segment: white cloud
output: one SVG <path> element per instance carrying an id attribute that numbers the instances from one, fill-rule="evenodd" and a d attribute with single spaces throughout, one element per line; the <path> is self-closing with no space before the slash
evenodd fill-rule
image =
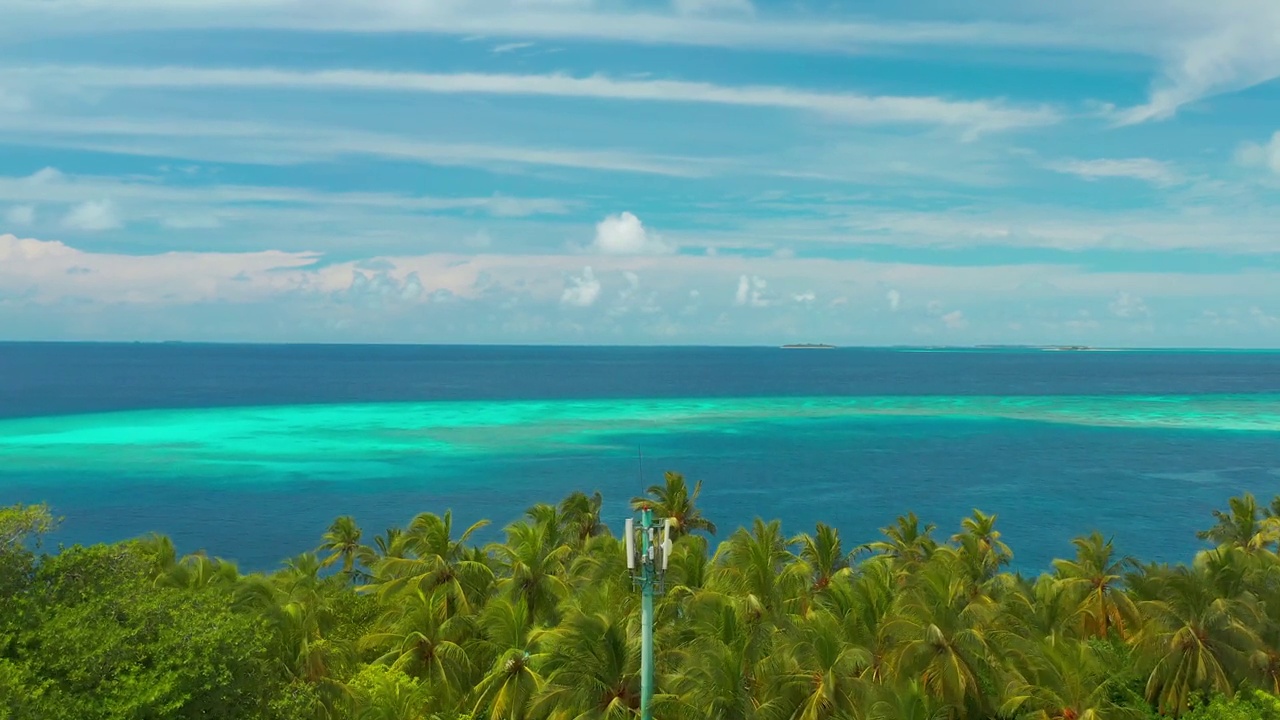
<path id="1" fill-rule="evenodd" d="M 1203 249 L 1218 253 L 1274 253 L 1276 245 L 1274 229 L 1280 221 L 1280 212 L 1275 206 L 1261 205 L 1236 206 L 1203 202 L 1190 204 L 1182 201 L 1129 211 L 1093 211 L 1068 208 L 1048 203 L 1028 206 L 982 205 L 968 209 L 942 210 L 934 212 L 899 212 L 876 207 L 853 207 L 838 225 L 790 221 L 776 230 L 776 235 L 791 236 L 802 234 L 810 238 L 849 243 L 886 242 L 903 247 L 1036 247 L 1076 251 L 1092 249 L 1115 249 L 1153 251 L 1183 249 Z M 755 233 L 759 243 L 773 240 L 773 234 Z"/>
<path id="2" fill-rule="evenodd" d="M 1268 142 L 1264 144 L 1249 142 L 1243 144 L 1237 149 L 1236 156 L 1237 162 L 1247 167 L 1260 167 L 1268 169 L 1274 173 L 1280 174 L 1280 132 L 1275 132 Z"/>
<path id="3" fill-rule="evenodd" d="M 495 46 L 491 49 L 491 53 L 500 54 L 508 53 L 527 48 L 532 47 L 535 43 L 527 42 L 514 42 L 512 43 L 506 43 Z"/>
<path id="4" fill-rule="evenodd" d="M 1280 327 L 1280 317 L 1268 313 L 1258 306 L 1254 306 L 1250 308 L 1250 314 L 1254 319 L 1257 324 L 1265 328 Z"/>
<path id="5" fill-rule="evenodd" d="M 1143 298 L 1121 291 L 1108 306 L 1112 314 L 1117 317 L 1127 319 L 1145 317 L 1150 314 Z"/>
<path id="6" fill-rule="evenodd" d="M 577 307 L 589 307 L 595 304 L 601 293 L 602 286 L 590 266 L 585 266 L 579 276 L 570 276 L 561 296 L 561 303 Z"/>
<path id="7" fill-rule="evenodd" d="M 87 201 L 72 208 L 64 218 L 62 222 L 65 227 L 72 229 L 88 231 L 99 231 L 120 228 L 122 224 L 114 204 L 108 200 Z"/>
<path id="8" fill-rule="evenodd" d="M 35 222 L 36 214 L 35 207 L 31 205 L 16 205 L 7 210 L 5 216 L 6 223 L 13 226 L 22 227 L 31 225 Z"/>
<path id="9" fill-rule="evenodd" d="M 353 70 L 347 69 L 310 72 L 274 69 L 208 69 L 193 67 L 142 68 L 75 66 L 50 66 L 2 71 L 0 77 L 18 78 L 34 85 L 54 84 L 90 88 L 182 88 L 213 87 L 333 90 L 379 92 L 526 95 L 762 107 L 812 112 L 834 120 L 858 124 L 910 124 L 956 126 L 972 133 L 1049 125 L 1060 121 L 1059 113 L 1048 106 L 1019 107 L 992 100 L 953 100 L 931 96 L 875 96 L 852 93 L 827 92 L 772 86 L 727 86 L 680 80 L 631 80 L 600 76 L 576 77 L 565 75 L 441 74 Z"/>
<path id="10" fill-rule="evenodd" d="M 47 185 L 61 182 L 65 177 L 58 169 L 51 167 L 45 167 L 26 178 L 26 182 L 32 185 Z"/>
<path id="11" fill-rule="evenodd" d="M 739 279 L 737 290 L 735 294 L 734 304 L 738 306 L 765 307 L 771 304 L 771 299 L 766 294 L 768 284 L 766 280 L 758 276 L 741 275 Z"/>
<path id="12" fill-rule="evenodd" d="M 795 302 L 806 306 L 811 305 L 815 302 L 817 296 L 812 290 L 794 294 L 793 299 Z"/>
<path id="13" fill-rule="evenodd" d="M 475 210 L 499 218 L 567 214 L 575 207 L 575 203 L 552 198 L 522 197 L 495 195 L 484 197 L 439 197 L 367 192 L 323 192 L 299 187 L 214 184 L 178 186 L 158 183 L 148 178 L 135 179 L 88 175 L 66 175 L 53 168 L 47 168 L 25 178 L 0 177 L 0 200 L 52 203 L 77 203 L 88 197 L 107 197 L 158 204 L 186 206 L 175 217 L 190 215 L 189 205 L 255 205 L 268 203 L 287 206 L 310 205 L 375 209 L 380 211 L 399 210 L 419 213 L 458 210 Z M 201 225 L 209 226 L 207 212 Z"/>
<path id="14" fill-rule="evenodd" d="M 895 289 L 890 289 L 886 294 L 886 298 L 889 304 L 890 310 L 895 312 L 899 309 L 901 301 L 901 293 Z"/>
<path id="15" fill-rule="evenodd" d="M 1066 160 L 1048 165 L 1048 168 L 1057 172 L 1074 175 L 1087 180 L 1096 180 L 1104 178 L 1126 178 L 1139 180 L 1162 186 L 1166 186 L 1178 182 L 1178 175 L 1167 162 L 1147 158 L 1119 159 Z"/>
<path id="16" fill-rule="evenodd" d="M 311 266 L 317 258 L 314 254 L 271 251 L 250 253 L 201 253 L 179 252 L 134 256 L 84 252 L 59 242 L 17 238 L 12 235 L 0 235 L 0 291 L 36 287 L 33 302 L 56 304 L 70 298 L 86 298 L 98 303 L 164 304 L 169 305 L 219 300 L 241 301 L 267 297 L 305 288 L 337 290 L 350 283 L 351 269 L 331 268 L 322 276 L 291 275 L 289 271 Z"/>
<path id="17" fill-rule="evenodd" d="M 11 118 L 0 115 L 0 131 L 20 140 L 54 147 L 210 162 L 239 162 L 258 165 L 286 165 L 368 157 L 449 167 L 466 166 L 506 173 L 519 166 L 545 166 L 681 177 L 704 177 L 724 168 L 725 161 L 714 158 L 648 156 L 605 150 L 582 150 L 476 144 L 424 142 L 417 137 L 293 124 L 272 124 L 178 118 L 173 119 L 57 116 Z"/>
<path id="18" fill-rule="evenodd" d="M 1158 55 L 1164 60 L 1163 77 L 1153 84 L 1147 103 L 1125 110 L 1117 116 L 1122 125 L 1171 118 L 1181 107 L 1215 95 L 1238 91 L 1271 80 L 1280 75 L 1280 5 L 1270 0 L 1224 0 L 1208 3 L 1191 0 L 1173 0 L 1159 3 L 1136 3 L 1135 11 L 1150 13 L 1150 17 L 1142 19 L 1149 29 L 1163 29 L 1163 33 L 1157 37 Z"/>
<path id="19" fill-rule="evenodd" d="M 1280 345 L 1271 318 L 1280 272 L 1263 268 L 1245 272 L 1103 272 L 1067 265 L 948 266 L 731 255 L 596 256 L 585 270 L 581 255 L 434 253 L 346 260 L 301 252 L 166 252 L 146 256 L 88 252 L 56 242 L 0 236 L 0 326 L 6 336 L 83 337 L 90 326 L 96 339 L 136 338 L 135 331 L 186 338 L 267 339 L 291 339 L 332 340 L 345 338 L 332 329 L 339 320 L 371 339 L 403 341 L 510 341 L 517 336 L 538 342 L 580 341 L 585 337 L 611 341 L 757 342 L 802 320 L 805 306 L 792 302 L 795 294 L 770 295 L 772 288 L 811 288 L 816 298 L 848 298 L 847 308 L 829 316 L 822 333 L 834 342 L 907 343 L 916 327 L 948 328 L 957 342 L 1058 342 L 1044 319 L 1052 317 L 1058 331 L 1086 326 L 1064 324 L 1060 309 L 1113 301 L 1117 309 L 1147 307 L 1139 298 L 1160 299 L 1153 338 L 1183 337 L 1194 343 Z M 941 302 L 928 306 L 928 325 L 914 326 L 877 316 L 874 306 L 885 301 L 888 287 L 907 297 L 965 298 L 963 313 Z M 1202 310 L 1225 302 L 1263 309 L 1262 314 L 1241 311 L 1236 332 L 1223 325 L 1219 335 L 1190 335 L 1194 328 L 1219 333 L 1212 324 L 1192 322 Z M 1127 342 L 1127 322 L 1089 328 L 1091 344 Z M 706 296 L 693 288 L 738 286 L 736 295 Z M 744 307 L 770 307 L 765 315 L 725 312 L 737 301 Z M 447 314 L 432 315 L 434 304 L 448 301 Z M 584 308 L 565 317 L 558 306 Z M 221 329 L 216 335 L 205 322 L 216 321 Z"/>
<path id="20" fill-rule="evenodd" d="M 615 215 L 610 215 L 597 224 L 595 236 L 591 248 L 597 252 L 610 255 L 659 255 L 674 252 L 675 247 L 665 242 L 658 235 L 647 230 L 636 216 L 628 211 Z"/>
<path id="21" fill-rule="evenodd" d="M 968 321 L 960 310 L 954 310 L 941 316 L 941 320 L 948 329 L 955 330 L 965 329 L 968 325 Z"/>
<path id="22" fill-rule="evenodd" d="M 299 14 L 294 0 L 215 0 L 177 4 L 163 0 L 132 0 L 126 3 L 104 3 L 99 0 L 65 0 L 52 6 L 45 0 L 6 0 L 6 11 L 9 31 L 30 37 L 50 34 L 55 26 L 59 31 L 94 30 L 106 25 L 118 30 L 193 28 L 254 28 L 344 32 L 420 32 L 452 35 L 551 38 L 704 46 L 856 52 L 916 45 L 1020 47 L 1095 46 L 1109 42 L 1133 42 L 1133 33 L 1103 37 L 1096 27 L 1080 28 L 1059 21 L 1034 25 L 996 22 L 843 22 L 835 17 L 812 17 L 797 21 L 773 16 L 765 23 L 742 18 L 694 17 L 648 11 L 626 12 L 615 7 L 597 11 L 590 2 L 531 3 L 526 0 L 475 0 L 468 2 L 379 3 L 354 6 L 337 3 L 318 4 Z"/>

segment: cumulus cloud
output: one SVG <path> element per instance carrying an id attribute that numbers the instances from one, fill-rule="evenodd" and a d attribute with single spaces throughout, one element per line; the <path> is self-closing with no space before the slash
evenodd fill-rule
<path id="1" fill-rule="evenodd" d="M 1148 308 L 1142 298 L 1126 292 L 1120 292 L 1108 306 L 1112 314 L 1117 317 L 1126 319 L 1144 317 L 1149 314 Z"/>
<path id="2" fill-rule="evenodd" d="M 1268 142 L 1263 144 L 1251 142 L 1243 143 L 1236 152 L 1236 159 L 1239 164 L 1248 167 L 1259 167 L 1267 169 L 1280 175 L 1280 132 L 1275 132 Z"/>
<path id="3" fill-rule="evenodd" d="M 817 296 L 812 290 L 793 295 L 793 300 L 797 303 L 808 306 L 813 304 L 815 301 Z"/>
<path id="4" fill-rule="evenodd" d="M 73 207 L 63 219 L 63 224 L 66 228 L 88 231 L 99 231 L 120 228 L 122 224 L 119 218 L 114 204 L 108 200 L 101 201 L 88 201 Z"/>
<path id="5" fill-rule="evenodd" d="M 601 293 L 602 287 L 590 266 L 585 266 L 580 274 L 569 278 L 561 296 L 561 302 L 566 305 L 578 307 L 589 307 L 595 304 Z"/>
<path id="6" fill-rule="evenodd" d="M 735 295 L 734 304 L 738 306 L 765 307 L 770 304 L 770 299 L 766 294 L 768 282 L 758 276 L 741 275 Z"/>
<path id="7" fill-rule="evenodd" d="M 886 294 L 886 298 L 888 302 L 890 310 L 895 312 L 899 309 L 901 301 L 901 293 L 895 289 L 890 289 Z"/>
<path id="8" fill-rule="evenodd" d="M 311 268 L 317 258 L 314 254 L 271 251 L 244 253 L 205 253 L 173 252 L 156 255 L 132 256 L 85 252 L 59 242 L 19 238 L 13 235 L 0 235 L 0 291 L 35 288 L 30 300 L 37 303 L 58 304 L 70 298 L 87 298 L 96 303 L 165 304 L 169 305 L 220 300 L 244 301 L 267 298 L 302 289 L 339 290 L 350 282 L 350 268 L 331 267 L 321 270 Z M 290 272 L 305 269 L 312 271 L 308 273 Z"/>
<path id="9" fill-rule="evenodd" d="M 12 207 L 5 212 L 5 222 L 9 225 L 17 227 L 23 227 L 31 225 L 35 222 L 36 215 L 34 206 L 28 205 L 18 205 Z"/>
<path id="10" fill-rule="evenodd" d="M 351 283 L 336 295 L 341 299 L 368 307 L 381 308 L 394 303 L 419 301 L 425 297 L 425 290 L 417 272 L 412 272 L 400 279 L 386 270 L 373 273 L 367 273 L 357 270 L 352 273 Z"/>
<path id="11" fill-rule="evenodd" d="M 658 235 L 646 229 L 635 215 L 629 212 L 609 216 L 597 224 L 592 249 L 602 254 L 617 255 L 656 255 L 672 253 L 675 248 L 662 240 Z"/>
<path id="12" fill-rule="evenodd" d="M 946 313 L 941 316 L 941 320 L 948 329 L 957 330 L 967 328 L 968 322 L 961 310 L 955 310 L 950 312 Z"/>

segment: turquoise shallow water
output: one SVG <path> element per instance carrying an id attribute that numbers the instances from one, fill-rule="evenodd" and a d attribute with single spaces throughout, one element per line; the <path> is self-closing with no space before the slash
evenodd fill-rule
<path id="1" fill-rule="evenodd" d="M 1031 351 L 909 352 L 884 350 L 782 351 L 765 348 L 456 348 L 333 346 L 0 345 L 0 503 L 47 501 L 66 519 L 57 542 L 98 542 L 161 530 L 186 551 L 203 549 L 260 569 L 314 546 L 333 516 L 351 513 L 371 535 L 424 511 L 454 510 L 460 521 L 493 519 L 487 540 L 534 502 L 556 501 L 572 490 L 603 490 L 610 522 L 621 523 L 627 500 L 669 468 L 706 481 L 701 504 L 726 532 L 758 515 L 780 519 L 794 533 L 821 521 L 839 526 L 850 545 L 869 540 L 900 513 L 915 511 L 949 536 L 974 506 L 995 513 L 1020 567 L 1035 571 L 1070 550 L 1070 537 L 1096 529 L 1115 537 L 1122 550 L 1150 559 L 1183 560 L 1201 546 L 1194 536 L 1229 496 L 1246 490 L 1268 498 L 1280 489 L 1280 353 L 1043 353 Z"/>
<path id="2" fill-rule="evenodd" d="M 1207 395 L 1201 396 L 833 397 L 567 400 L 348 404 L 141 411 L 0 420 L 0 452 L 9 471 L 116 473 L 156 476 L 186 483 L 202 476 L 259 483 L 266 476 L 305 473 L 312 478 L 350 481 L 383 475 L 387 464 L 403 458 L 438 459 L 574 452 L 578 450 L 634 447 L 647 434 L 741 432 L 748 426 L 773 425 L 777 432 L 803 433 L 814 420 L 869 423 L 906 418 L 953 421 L 1013 421 L 1108 428 L 1280 433 L 1280 395 Z"/>

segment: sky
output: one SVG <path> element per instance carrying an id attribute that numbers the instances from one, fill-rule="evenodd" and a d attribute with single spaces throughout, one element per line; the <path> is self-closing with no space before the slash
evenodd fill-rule
<path id="1" fill-rule="evenodd" d="M 956 345 L 1000 343 L 1154 347 L 1280 347 L 1280 3 L 1270 0 L 1078 0 L 1069 3 L 957 0 L 363 0 L 0 0 L 0 339 L 267 342 Z"/>

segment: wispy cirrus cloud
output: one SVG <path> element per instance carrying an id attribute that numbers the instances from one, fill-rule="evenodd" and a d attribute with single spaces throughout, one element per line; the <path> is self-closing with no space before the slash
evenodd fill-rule
<path id="1" fill-rule="evenodd" d="M 37 86 L 112 88 L 147 88 L 190 89 L 214 87 L 360 92 L 523 95 L 631 101 L 723 105 L 781 109 L 815 113 L 836 121 L 858 124 L 909 124 L 955 126 L 977 132 L 1049 125 L 1060 121 L 1060 112 L 1047 106 L 1020 107 L 997 100 L 953 100 L 929 96 L 866 95 L 844 92 L 821 92 L 773 86 L 729 86 L 681 80 L 629 80 L 598 75 L 579 77 L 566 75 L 442 74 L 340 70 L 296 71 L 273 69 L 213 69 L 190 67 L 144 68 L 96 67 L 24 67 L 0 70 L 0 77 Z"/>
<path id="2" fill-rule="evenodd" d="M 1096 180 L 1110 178 L 1123 178 L 1139 180 L 1162 186 L 1173 185 L 1181 179 L 1169 162 L 1146 158 L 1126 158 L 1124 159 L 1103 159 L 1083 160 L 1071 159 L 1050 163 L 1047 167 L 1053 171 L 1076 176 L 1088 180 Z"/>
<path id="3" fill-rule="evenodd" d="M 758 19 L 734 14 L 688 13 L 678 9 L 704 10 L 714 6 L 744 8 L 746 0 L 679 0 L 669 6 L 677 12 L 619 7 L 601 9 L 588 2 L 531 3 L 526 0 L 485 0 L 351 5 L 324 2 L 301 14 L 292 0 L 205 0 L 199 3 L 174 4 L 159 0 L 133 0 L 111 4 L 100 0 L 67 0 L 54 4 L 38 0 L 10 0 L 7 9 L 10 30 L 46 36 L 89 29 L 143 30 L 188 29 L 263 29 L 309 31 L 424 33 L 453 35 L 625 42 L 632 43 L 861 53 L 904 46 L 1098 47 L 1124 39 L 1101 37 L 1058 24 L 1011 21 L 851 21 L 840 16 L 799 20 L 772 13 Z"/>
<path id="4" fill-rule="evenodd" d="M 548 198 L 527 198 L 496 195 L 488 197 L 444 197 L 416 196 L 387 192 L 322 192 L 311 189 L 282 186 L 221 184 L 217 183 L 183 187 L 164 183 L 158 178 L 123 178 L 104 176 L 64 174 L 55 168 L 46 168 L 26 177 L 0 177 L 0 202 L 31 203 L 81 203 L 105 197 L 120 201 L 128 200 L 153 206 L 200 206 L 211 208 L 222 206 L 270 204 L 284 206 L 310 205 L 331 207 L 336 206 L 405 212 L 477 211 L 496 217 L 521 217 L 567 214 L 577 205 L 576 201 Z"/>
<path id="5" fill-rule="evenodd" d="M 133 30 L 254 28 L 298 31 L 413 32 L 450 35 L 625 42 L 649 45 L 688 45 L 818 53 L 897 53 L 904 47 L 1053 49 L 1152 58 L 1156 73 L 1147 102 L 1117 112 L 1118 123 L 1133 124 L 1171 117 L 1183 106 L 1214 95 L 1250 87 L 1280 75 L 1280 50 L 1275 40 L 1280 24 L 1280 7 L 1269 0 L 1226 0 L 1209 4 L 1195 0 L 1086 0 L 1063 4 L 1017 5 L 963 1 L 954 4 L 948 20 L 852 19 L 837 14 L 797 19 L 779 12 L 741 13 L 664 12 L 615 6 L 605 9 L 582 3 L 533 4 L 519 0 L 362 5 L 322 4 L 299 14 L 291 0 L 209 0 L 199 3 L 172 4 L 158 0 L 106 3 L 101 0 L 65 0 L 56 4 L 35 0 L 12 0 L 6 8 L 9 31 L 26 37 L 101 29 Z M 747 0 L 679 0 L 672 8 L 747 8 Z"/>
<path id="6" fill-rule="evenodd" d="M 264 165 L 283 165 L 357 158 L 407 161 L 440 166 L 472 166 L 498 171 L 513 167 L 540 166 L 681 177 L 704 177 L 729 164 L 723 159 L 652 155 L 623 151 L 450 142 L 432 142 L 409 136 L 344 128 L 174 117 L 165 119 L 75 115 L 47 116 L 0 116 L 0 131 L 10 137 L 44 145 L 123 154 L 214 162 L 237 162 Z"/>

